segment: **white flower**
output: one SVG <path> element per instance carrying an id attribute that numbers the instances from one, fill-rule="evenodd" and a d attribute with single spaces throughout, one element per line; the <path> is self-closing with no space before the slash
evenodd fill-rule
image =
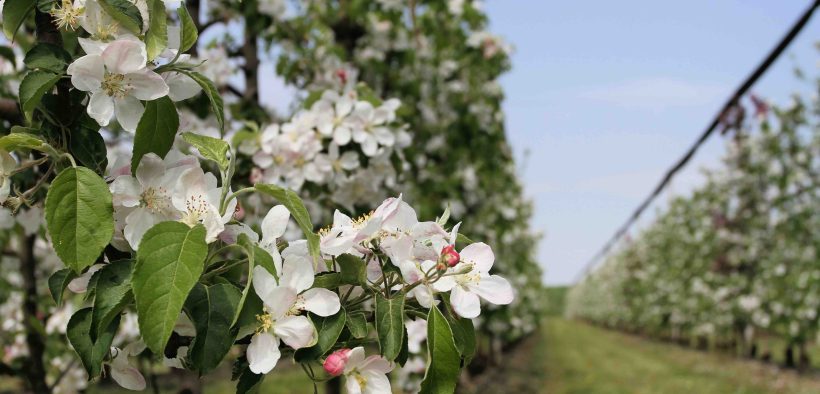
<path id="1" fill-rule="evenodd" d="M 390 147 L 395 143 L 396 137 L 393 131 L 385 125 L 395 117 L 393 108 L 396 102 L 388 100 L 389 104 L 386 103 L 378 108 L 374 108 L 369 102 L 363 101 L 357 102 L 352 116 L 355 120 L 356 124 L 353 128 L 353 132 L 352 136 L 353 140 L 361 145 L 362 151 L 365 155 L 372 157 L 379 153 L 378 149 L 379 145 Z"/>
<path id="2" fill-rule="evenodd" d="M 80 18 L 80 25 L 85 31 L 89 33 L 89 38 L 79 37 L 78 40 L 86 54 L 100 54 L 107 46 L 111 42 L 117 39 L 129 36 L 135 40 L 138 40 L 129 33 L 104 10 L 97 0 L 84 0 L 84 5 L 82 8 L 82 14 Z M 78 10 L 80 5 L 81 0 L 78 0 L 73 7 Z"/>
<path id="3" fill-rule="evenodd" d="M 26 235 L 33 235 L 38 232 L 43 222 L 44 217 L 42 208 L 38 206 L 34 206 L 30 208 L 22 211 L 17 214 L 17 221 L 23 228 Z"/>
<path id="4" fill-rule="evenodd" d="M 290 212 L 284 205 L 276 205 L 266 215 L 261 224 L 262 237 L 259 246 L 270 254 L 273 259 L 275 265 L 278 272 L 282 271 L 282 259 L 279 252 L 277 244 L 277 240 L 284 234 L 290 219 Z"/>
<path id="5" fill-rule="evenodd" d="M 466 247 L 460 252 L 461 262 L 450 270 L 455 273 L 467 272 L 453 276 L 455 284 L 451 292 L 450 301 L 454 310 L 459 316 L 472 319 L 480 315 L 480 304 L 479 297 L 493 304 L 504 305 L 511 303 L 514 298 L 513 289 L 507 280 L 497 275 L 488 275 L 494 261 L 494 255 L 490 247 L 483 243 L 474 243 Z"/>
<path id="6" fill-rule="evenodd" d="M 84 273 L 68 283 L 67 288 L 71 291 L 78 294 L 86 292 L 89 281 L 96 271 L 98 271 L 104 267 L 104 264 L 94 264 Z"/>
<path id="7" fill-rule="evenodd" d="M 194 167 L 186 170 L 181 174 L 172 198 L 173 206 L 182 213 L 180 221 L 192 227 L 201 223 L 207 231 L 206 242 L 210 243 L 215 241 L 220 233 L 224 230 L 224 225 L 231 219 L 236 205 L 235 199 L 229 204 L 224 215 L 220 215 L 219 211 L 222 191 L 222 187 L 217 187 L 217 179 L 213 174 L 204 172 L 200 167 Z"/>
<path id="8" fill-rule="evenodd" d="M 311 110 L 317 112 L 319 118 L 317 128 L 323 135 L 331 137 L 336 144 L 343 146 L 350 142 L 352 136 L 350 116 L 356 103 L 348 94 L 339 95 L 336 91 L 328 90 L 323 93 L 322 99 L 312 106 Z"/>
<path id="9" fill-rule="evenodd" d="M 390 394 L 392 391 L 387 374 L 393 369 L 393 365 L 381 356 L 373 355 L 365 358 L 365 352 L 363 347 L 356 347 L 351 351 L 347 362 L 344 369 L 344 374 L 346 378 L 345 387 L 349 394 Z"/>
<path id="10" fill-rule="evenodd" d="M 256 266 L 253 273 L 253 285 L 257 295 L 264 301 L 265 313 L 257 317 L 260 322 L 260 327 L 252 338 L 247 350 L 247 355 L 251 371 L 258 374 L 269 373 L 276 365 L 280 356 L 279 345 L 280 339 L 294 349 L 310 346 L 316 341 L 316 331 L 309 319 L 299 314 L 306 310 L 321 316 L 329 316 L 337 313 L 340 308 L 338 295 L 326 289 L 309 289 L 314 279 L 313 265 L 305 261 L 289 259 L 284 262 L 279 284 L 264 267 Z"/>
<path id="11" fill-rule="evenodd" d="M 149 101 L 168 95 L 169 89 L 162 77 L 146 67 L 147 55 L 145 43 L 128 39 L 121 39 L 111 43 L 99 54 L 89 54 L 78 59 L 68 67 L 67 72 L 71 77 L 72 84 L 79 90 L 90 92 L 91 96 L 87 110 L 89 115 L 102 126 L 107 126 L 114 113 L 123 129 L 134 132 L 145 109 L 140 100 Z"/>
<path id="12" fill-rule="evenodd" d="M 122 387 L 129 390 L 140 391 L 146 389 L 146 382 L 143 376 L 138 369 L 131 365 L 129 361 L 129 356 L 133 356 L 142 352 L 144 345 L 140 342 L 128 344 L 125 349 L 111 348 L 114 357 L 110 364 L 110 374 L 113 380 Z"/>
<path id="13" fill-rule="evenodd" d="M 152 152 L 143 156 L 136 171 L 136 177 L 129 175 L 119 176 L 110 185 L 115 210 L 128 210 L 124 222 L 123 235 L 133 250 L 137 250 L 142 237 L 153 226 L 163 221 L 176 220 L 181 216 L 179 211 L 172 203 L 172 195 L 182 172 L 192 168 L 198 163 L 192 156 L 181 156 L 177 151 L 171 151 L 164 160 Z"/>
<path id="14" fill-rule="evenodd" d="M 11 187 L 11 182 L 10 178 L 14 169 L 16 168 L 17 164 L 16 160 L 7 151 L 0 149 L 0 204 L 6 201 L 10 193 Z"/>
<path id="15" fill-rule="evenodd" d="M 373 235 L 379 228 L 381 223 L 380 219 L 365 215 L 355 220 L 337 210 L 334 213 L 333 223 L 330 229 L 320 232 L 320 250 L 324 253 L 331 256 L 338 256 L 342 254 L 350 252 L 352 248 Z"/>

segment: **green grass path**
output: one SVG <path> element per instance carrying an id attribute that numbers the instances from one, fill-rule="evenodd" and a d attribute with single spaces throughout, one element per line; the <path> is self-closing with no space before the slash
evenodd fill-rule
<path id="1" fill-rule="evenodd" d="M 582 323 L 553 318 L 546 321 L 538 346 L 527 355 L 522 356 L 525 360 L 513 360 L 517 364 L 512 381 L 523 381 L 525 376 L 532 377 L 536 369 L 542 369 L 541 384 L 529 384 L 530 392 L 540 392 L 553 394 L 598 393 L 604 394 L 635 393 L 684 393 L 688 394 L 729 393 L 820 393 L 820 380 L 795 374 L 789 371 L 778 371 L 776 367 L 755 362 L 740 360 L 724 355 L 700 352 L 672 345 L 652 341 L 595 327 Z"/>

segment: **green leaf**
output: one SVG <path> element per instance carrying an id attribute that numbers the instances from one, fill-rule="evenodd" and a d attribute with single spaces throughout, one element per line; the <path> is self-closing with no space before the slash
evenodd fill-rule
<path id="1" fill-rule="evenodd" d="M 61 76 L 51 72 L 36 70 L 28 73 L 21 82 L 19 89 L 19 96 L 22 109 L 27 120 L 31 121 L 34 109 L 39 105 L 44 94 L 53 89 L 54 85 L 60 80 Z"/>
<path id="2" fill-rule="evenodd" d="M 237 361 L 237 363 L 242 362 L 242 365 L 238 366 L 239 370 L 234 372 L 237 382 L 236 394 L 255 394 L 259 392 L 259 389 L 263 380 L 266 375 L 253 373 L 250 369 L 246 359 L 243 358 Z"/>
<path id="3" fill-rule="evenodd" d="M 241 330 L 244 327 L 253 326 L 255 327 L 258 323 L 256 316 L 262 313 L 264 305 L 262 301 L 255 292 L 252 284 L 251 284 L 243 304 L 241 305 L 241 309 L 235 327 Z"/>
<path id="4" fill-rule="evenodd" d="M 142 16 L 139 10 L 134 4 L 127 0 L 98 0 L 101 7 L 115 20 L 124 28 L 137 36 L 141 35 L 143 27 L 143 21 Z"/>
<path id="5" fill-rule="evenodd" d="M 404 293 L 399 293 L 390 298 L 386 298 L 378 292 L 375 297 L 375 323 L 379 343 L 380 353 L 389 361 L 394 361 L 400 352 L 404 334 L 404 310 L 405 298 Z"/>
<path id="6" fill-rule="evenodd" d="M 462 357 L 465 361 L 465 365 L 469 364 L 475 353 L 476 345 L 476 335 L 472 320 L 459 317 L 447 312 L 446 318 L 452 331 L 456 347 Z"/>
<path id="7" fill-rule="evenodd" d="M 48 280 L 48 286 L 53 299 L 58 306 L 60 306 L 62 302 L 64 292 L 69 283 L 78 276 L 71 268 L 64 268 L 53 273 Z"/>
<path id="8" fill-rule="evenodd" d="M 236 325 L 242 315 L 244 309 L 244 305 L 252 288 L 253 272 L 255 264 L 255 254 L 256 250 L 255 243 L 254 244 L 245 233 L 239 235 L 236 243 L 244 249 L 248 260 L 248 271 L 246 284 L 241 294 L 237 309 L 231 323 L 232 327 Z"/>
<path id="9" fill-rule="evenodd" d="M 228 143 L 220 139 L 201 135 L 190 132 L 186 132 L 182 134 L 183 139 L 197 149 L 204 158 L 216 162 L 219 166 L 221 170 L 225 171 L 228 167 L 229 163 L 228 154 L 230 147 Z"/>
<path id="10" fill-rule="evenodd" d="M 336 257 L 336 262 L 340 267 L 341 282 L 344 284 L 355 285 L 365 285 L 367 282 L 366 265 L 361 258 L 348 254 L 344 254 Z"/>
<path id="11" fill-rule="evenodd" d="M 201 276 L 208 251 L 208 247 L 205 241 L 206 229 L 200 225 L 191 228 L 181 222 L 162 222 L 149 229 L 142 238 L 137 254 L 137 260 L 132 280 L 132 286 L 137 308 L 140 331 L 144 341 L 149 349 L 156 354 L 162 354 L 189 293 Z"/>
<path id="12" fill-rule="evenodd" d="M 368 327 L 366 317 L 363 312 L 355 312 L 347 315 L 346 320 L 346 325 L 352 336 L 357 339 L 361 339 L 367 337 L 368 333 Z"/>
<path id="13" fill-rule="evenodd" d="M 192 366 L 203 375 L 215 369 L 221 362 L 233 344 L 237 331 L 231 328 L 233 318 L 236 313 L 241 293 L 235 286 L 227 284 L 217 284 L 206 287 L 202 284 L 196 284 L 184 305 L 196 328 L 196 336 L 189 350 L 188 359 Z"/>
<path id="14" fill-rule="evenodd" d="M 180 53 L 184 53 L 191 49 L 196 43 L 198 39 L 198 32 L 195 23 L 184 4 L 178 8 L 178 14 L 181 22 L 180 35 Z"/>
<path id="15" fill-rule="evenodd" d="M 341 277 L 341 273 L 331 272 L 326 272 L 319 274 L 315 277 L 313 287 L 316 288 L 335 289 L 342 285 Z"/>
<path id="16" fill-rule="evenodd" d="M 112 238 L 114 230 L 112 199 L 108 186 L 102 178 L 91 170 L 84 167 L 64 169 L 52 182 L 45 201 L 45 214 L 47 227 L 57 254 L 66 265 L 78 273 L 95 262 Z"/>
<path id="17" fill-rule="evenodd" d="M 59 74 L 65 71 L 66 67 L 72 60 L 70 55 L 63 48 L 56 45 L 45 43 L 40 43 L 28 51 L 24 59 L 24 64 L 30 69 L 39 69 Z"/>
<path id="18" fill-rule="evenodd" d="M 345 310 L 342 308 L 337 314 L 327 317 L 323 317 L 310 313 L 309 316 L 317 331 L 318 335 L 317 343 L 313 346 L 296 350 L 294 357 L 295 361 L 300 363 L 304 362 L 315 361 L 320 358 L 333 348 L 345 326 L 346 316 Z"/>
<path id="19" fill-rule="evenodd" d="M 456 242 L 465 246 L 475 243 L 474 241 L 464 235 L 460 233 L 457 236 Z"/>
<path id="20" fill-rule="evenodd" d="M 150 62 L 157 57 L 167 48 L 168 44 L 167 17 L 164 0 L 148 0 L 148 9 L 150 17 L 149 26 L 145 36 L 145 41 L 147 49 L 148 59 Z M 180 8 L 185 8 L 181 6 Z"/>
<path id="21" fill-rule="evenodd" d="M 80 164 L 93 170 L 99 174 L 103 174 L 107 166 L 107 147 L 103 138 L 99 132 L 100 126 L 84 112 L 79 119 L 75 120 L 71 128 L 69 147 L 69 151 Z"/>
<path id="22" fill-rule="evenodd" d="M 76 312 L 70 319 L 67 325 L 67 329 L 66 334 L 71 345 L 79 356 L 89 376 L 90 380 L 100 376 L 102 369 L 102 363 L 104 359 L 108 354 L 115 335 L 119 327 L 120 319 L 118 314 L 115 318 L 97 338 L 93 341 L 90 335 L 90 330 L 92 322 L 92 308 L 84 308 Z"/>
<path id="23" fill-rule="evenodd" d="M 0 149 L 11 151 L 21 149 L 34 149 L 41 150 L 46 143 L 38 136 L 23 131 L 34 131 L 36 130 L 17 126 L 13 126 L 10 134 L 0 137 Z"/>
<path id="24" fill-rule="evenodd" d="M 143 156 L 148 153 L 155 153 L 160 157 L 164 157 L 172 147 L 177 132 L 179 128 L 179 116 L 172 100 L 168 96 L 147 102 L 145 111 L 137 127 L 134 142 L 132 160 L 132 173 L 136 173 L 140 161 Z"/>
<path id="25" fill-rule="evenodd" d="M 7 60 L 11 64 L 13 68 L 16 68 L 16 56 L 12 48 L 8 46 L 0 46 L 0 57 L 1 57 Z"/>
<path id="26" fill-rule="evenodd" d="M 255 187 L 257 191 L 267 194 L 273 197 L 288 209 L 295 220 L 301 229 L 308 243 L 310 253 L 316 261 L 321 261 L 321 256 L 319 246 L 319 237 L 313 230 L 313 226 L 308 212 L 301 198 L 294 191 L 274 185 L 258 184 Z"/>
<path id="27" fill-rule="evenodd" d="M 436 307 L 432 307 L 428 315 L 428 336 L 427 340 L 428 356 L 428 366 L 423 380 L 421 384 L 421 393 L 452 394 L 455 390 L 460 372 L 460 365 L 461 359 L 455 344 L 452 331 L 446 319 Z"/>
<path id="28" fill-rule="evenodd" d="M 56 4 L 56 0 L 37 0 L 37 9 L 43 13 L 47 13 L 53 9 Z"/>
<path id="29" fill-rule="evenodd" d="M 409 358 L 409 342 L 406 325 L 403 329 L 404 329 L 404 335 L 402 339 L 402 343 L 400 352 L 395 361 L 399 366 L 404 366 Z"/>
<path id="30" fill-rule="evenodd" d="M 178 72 L 187 76 L 194 80 L 199 85 L 210 102 L 213 113 L 219 125 L 220 129 L 224 131 L 224 103 L 218 90 L 213 83 L 206 77 L 200 73 L 188 70 L 177 69 Z M 180 7 L 181 10 L 184 7 Z"/>
<path id="31" fill-rule="evenodd" d="M 94 290 L 95 293 L 93 305 L 92 322 L 90 333 L 92 338 L 95 339 L 101 330 L 108 326 L 133 299 L 133 295 L 131 291 L 131 278 L 133 261 L 127 260 L 123 260 L 111 263 L 107 265 L 93 275 L 96 276 Z"/>
<path id="32" fill-rule="evenodd" d="M 279 274 L 276 269 L 273 259 L 269 252 L 262 248 L 257 245 L 254 245 L 254 263 L 265 268 L 266 270 L 277 278 Z"/>
<path id="33" fill-rule="evenodd" d="M 13 42 L 17 31 L 31 12 L 34 10 L 35 2 L 31 0 L 6 0 L 2 9 L 3 25 L 3 31 L 7 38 Z"/>

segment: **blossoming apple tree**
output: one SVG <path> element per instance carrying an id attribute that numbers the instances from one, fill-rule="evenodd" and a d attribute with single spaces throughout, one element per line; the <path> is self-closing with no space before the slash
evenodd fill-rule
<path id="1" fill-rule="evenodd" d="M 240 65 L 229 35 L 205 44 L 199 35 L 215 24 L 200 15 L 220 9 L 217 3 L 146 0 L 5 0 L 1 11 L 5 36 L 0 139 L 0 235 L 4 269 L 0 308 L 8 312 L 1 337 L 6 347 L 0 372 L 22 377 L 31 392 L 74 392 L 99 379 L 111 379 L 127 389 L 145 390 L 148 364 L 209 374 L 230 357 L 238 392 L 253 392 L 284 358 L 300 364 L 314 384 L 344 375 L 348 392 L 390 393 L 389 373 L 426 347 L 420 391 L 449 393 L 478 348 L 473 320 L 486 314 L 504 316 L 503 310 L 486 308 L 513 303 L 517 293 L 506 279 L 495 274 L 493 248 L 460 234 L 461 220 L 489 223 L 504 216 L 506 225 L 475 231 L 508 245 L 526 232 L 526 203 L 511 203 L 507 213 L 479 203 L 469 210 L 449 200 L 450 190 L 435 192 L 434 179 L 419 178 L 411 196 L 429 187 L 430 195 L 417 198 L 425 222 L 398 192 L 406 169 L 434 171 L 412 140 L 431 142 L 414 119 L 422 115 L 403 104 L 414 97 L 333 69 L 332 83 L 300 85 L 303 98 L 286 119 L 260 105 L 259 60 L 262 24 L 281 21 L 266 14 L 273 4 L 249 0 L 228 6 L 246 16 Z M 491 168 L 505 194 L 492 197 L 496 203 L 519 192 L 509 156 L 501 168 Z M 468 40 L 487 60 L 499 52 L 492 38 Z M 497 122 L 478 154 L 504 144 Z M 507 268 L 517 287 L 528 282 L 531 271 Z M 473 182 L 484 182 L 483 173 L 466 169 Z M 509 256 L 529 251 L 526 241 L 521 252 L 503 245 Z M 328 224 L 317 232 L 313 220 Z M 472 118 L 459 132 L 475 124 Z M 497 95 L 490 102 L 497 112 Z M 231 75 L 238 67 L 244 76 Z"/>

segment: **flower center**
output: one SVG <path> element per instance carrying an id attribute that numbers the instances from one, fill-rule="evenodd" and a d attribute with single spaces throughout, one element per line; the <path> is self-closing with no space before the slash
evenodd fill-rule
<path id="1" fill-rule="evenodd" d="M 170 205 L 166 189 L 162 187 L 155 188 L 151 187 L 144 191 L 141 195 L 142 202 L 146 208 L 147 208 L 153 213 L 160 213 L 167 209 Z"/>
<path id="2" fill-rule="evenodd" d="M 119 74 L 106 73 L 102 82 L 101 87 L 104 92 L 109 96 L 116 98 L 121 98 L 125 97 L 130 90 L 130 85 L 125 82 L 125 75 Z"/>
<path id="3" fill-rule="evenodd" d="M 480 277 L 481 277 L 479 273 L 472 270 L 470 272 L 460 275 L 458 275 L 454 278 L 459 285 L 464 286 L 471 284 L 478 284 L 480 281 Z M 473 266 L 473 264 L 468 264 L 468 266 Z"/>
<path id="4" fill-rule="evenodd" d="M 297 295 L 297 297 L 292 306 L 287 313 L 287 315 L 294 316 L 298 315 L 302 312 L 301 311 L 305 309 L 305 300 L 303 296 L 301 295 Z"/>
<path id="5" fill-rule="evenodd" d="M 114 39 L 119 28 L 118 23 L 114 22 L 108 24 L 99 24 L 97 27 L 97 31 L 94 37 L 102 41 L 109 41 Z"/>
<path id="6" fill-rule="evenodd" d="M 75 30 L 78 24 L 78 20 L 84 11 L 84 7 L 74 7 L 71 0 L 62 0 L 60 9 L 54 6 L 49 13 L 52 15 L 59 29 L 68 29 Z"/>
<path id="7" fill-rule="evenodd" d="M 354 371 L 352 374 L 354 379 L 355 379 L 361 388 L 362 392 L 364 392 L 367 384 L 367 379 L 361 375 L 358 371 Z"/>
<path id="8" fill-rule="evenodd" d="M 257 333 L 266 332 L 272 329 L 274 322 L 272 316 L 268 313 L 264 313 L 260 315 L 256 315 L 256 319 L 259 321 L 260 325 L 258 329 L 257 328 Z"/>

